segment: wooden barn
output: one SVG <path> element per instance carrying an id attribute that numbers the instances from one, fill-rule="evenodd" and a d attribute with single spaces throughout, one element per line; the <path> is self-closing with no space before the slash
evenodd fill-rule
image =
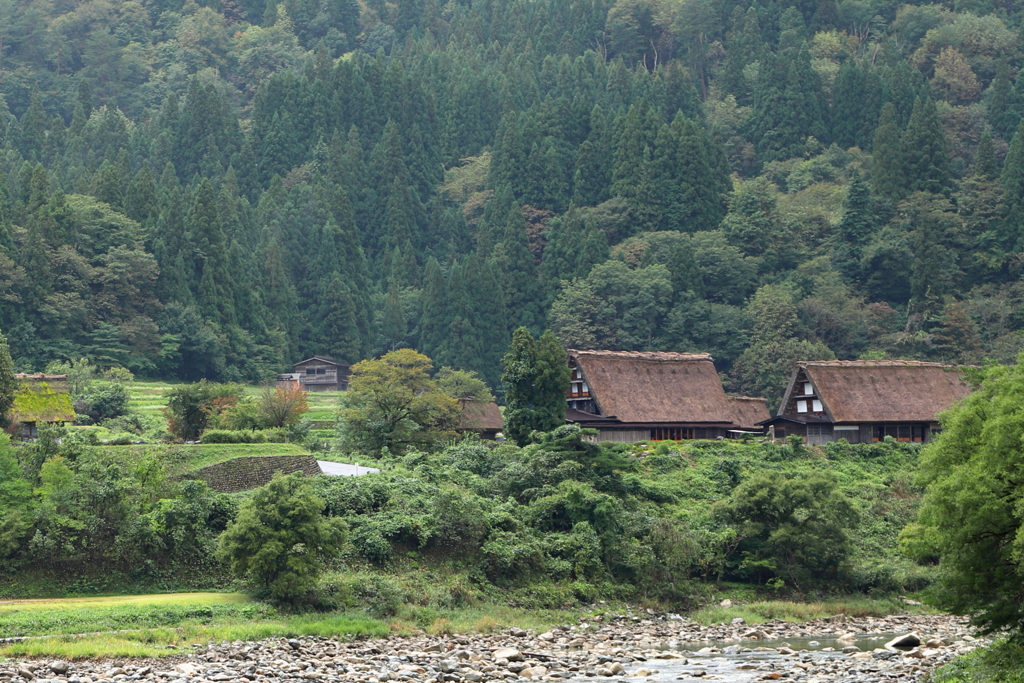
<path id="1" fill-rule="evenodd" d="M 808 444 L 821 444 L 842 439 L 852 443 L 869 443 L 881 441 L 888 436 L 904 442 L 928 442 L 939 429 L 938 415 L 972 392 L 959 367 L 930 362 L 893 360 L 889 361 L 828 361 L 798 362 L 776 416 L 761 423 L 778 438 L 799 434 Z"/>
<path id="2" fill-rule="evenodd" d="M 297 382 L 297 387 L 307 391 L 347 391 L 350 372 L 350 365 L 338 362 L 327 356 L 316 355 L 293 365 L 295 373 L 286 373 L 287 377 L 279 376 L 278 382 Z"/>
<path id="3" fill-rule="evenodd" d="M 459 431 L 464 432 L 477 432 L 482 439 L 494 440 L 503 428 L 503 417 L 497 404 L 493 402 L 466 401 L 462 403 L 462 416 Z"/>
<path id="4" fill-rule="evenodd" d="M 763 398 L 727 397 L 710 355 L 664 352 L 637 352 L 582 350 L 568 350 L 568 362 L 572 372 L 570 388 L 567 394 L 566 421 L 598 430 L 597 441 L 637 442 L 642 441 L 725 438 L 741 432 L 764 433 L 757 424 L 770 417 Z"/>
<path id="5" fill-rule="evenodd" d="M 38 436 L 38 426 L 42 423 L 55 424 L 75 421 L 76 417 L 68 387 L 66 375 L 26 374 L 20 373 L 15 375 L 18 385 L 15 392 L 13 405 L 9 416 L 11 433 L 24 441 L 35 440 Z"/>

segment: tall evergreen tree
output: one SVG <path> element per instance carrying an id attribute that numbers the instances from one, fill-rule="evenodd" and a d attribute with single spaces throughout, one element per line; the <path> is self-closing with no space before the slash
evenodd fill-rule
<path id="1" fill-rule="evenodd" d="M 387 344 L 392 352 L 404 341 L 407 335 L 407 322 L 402 307 L 397 285 L 393 281 L 387 294 L 383 311 L 383 317 L 381 331 Z"/>
<path id="2" fill-rule="evenodd" d="M 873 145 L 872 168 L 872 190 L 876 196 L 892 201 L 896 201 L 903 196 L 905 180 L 903 170 L 905 166 L 902 136 L 896 121 L 896 111 L 893 103 L 886 103 L 883 107 L 876 130 Z"/>
<path id="3" fill-rule="evenodd" d="M 513 205 L 507 216 L 502 234 L 502 240 L 496 245 L 492 254 L 492 260 L 499 274 L 503 292 L 503 298 L 508 310 L 508 328 L 524 326 L 530 329 L 538 329 L 542 326 L 543 320 L 541 288 L 537 275 L 536 261 L 529 245 L 526 223 L 520 205 Z"/>
<path id="4" fill-rule="evenodd" d="M 1004 248 L 1011 251 L 1019 251 L 1024 245 L 1024 119 L 1018 125 L 1017 133 L 1013 136 L 1004 164 L 1000 179 L 1003 190 L 1004 213 L 1001 234 Z"/>
<path id="5" fill-rule="evenodd" d="M 992 82 L 988 99 L 988 120 L 996 134 L 1005 140 L 1011 139 L 1020 120 L 1020 113 L 1014 105 L 1014 89 L 1012 79 L 1012 72 L 1008 62 L 1002 61 Z"/>
<path id="6" fill-rule="evenodd" d="M 918 191 L 937 193 L 949 190 L 952 182 L 946 138 L 938 114 L 934 100 L 927 91 L 927 86 L 922 86 L 922 92 L 915 101 L 913 111 L 904 136 L 904 171 L 908 188 L 911 192 Z"/>
<path id="7" fill-rule="evenodd" d="M 549 431 L 565 423 L 566 402 L 565 394 L 569 386 L 570 372 L 567 364 L 565 351 L 551 332 L 547 330 L 539 340 L 534 338 L 524 326 L 515 330 L 509 350 L 502 361 L 503 371 L 501 380 L 505 390 L 506 408 L 504 413 L 505 433 L 522 446 L 528 444 L 533 431 Z"/>
<path id="8" fill-rule="evenodd" d="M 832 262 L 836 267 L 850 282 L 859 281 L 862 251 L 871 236 L 874 226 L 874 219 L 869 188 L 859 174 L 855 173 L 851 179 L 843 209 L 843 215 L 838 226 L 832 251 Z"/>
<path id="9" fill-rule="evenodd" d="M 992 138 L 987 130 L 981 136 L 972 171 L 974 176 L 991 181 L 999 178 L 999 168 L 994 149 Z"/>
<path id="10" fill-rule="evenodd" d="M 866 81 L 863 71 L 853 58 L 846 60 L 840 68 L 833 87 L 833 137 L 836 143 L 844 149 L 858 144 L 863 123 L 866 88 Z"/>
<path id="11" fill-rule="evenodd" d="M 8 416 L 13 405 L 17 385 L 14 373 L 14 367 L 7 339 L 0 331 L 0 427 L 6 427 L 9 423 Z"/>

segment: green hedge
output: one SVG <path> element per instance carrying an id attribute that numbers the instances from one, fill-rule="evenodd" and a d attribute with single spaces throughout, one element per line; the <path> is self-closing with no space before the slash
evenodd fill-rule
<path id="1" fill-rule="evenodd" d="M 226 430 L 212 429 L 205 431 L 202 435 L 202 443 L 217 444 L 277 443 L 285 443 L 286 439 L 285 431 L 281 429 L 251 430 Z"/>

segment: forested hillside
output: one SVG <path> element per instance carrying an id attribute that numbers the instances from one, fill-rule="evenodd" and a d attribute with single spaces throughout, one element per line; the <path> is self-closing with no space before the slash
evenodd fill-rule
<path id="1" fill-rule="evenodd" d="M 442 364 L 478 371 L 494 387 L 513 328 L 551 328 L 567 347 L 710 351 L 736 391 L 777 397 L 794 359 L 919 357 L 953 362 L 1012 361 L 1024 345 L 1024 159 L 1021 6 L 1006 0 L 903 4 L 886 0 L 448 0 L 347 0 L 91 1 L 5 0 L 0 11 L 0 322 L 19 370 L 40 370 L 50 361 L 88 355 L 95 363 L 125 365 L 137 373 L 185 379 L 258 379 L 314 352 L 353 362 L 399 345 L 413 346 Z"/>

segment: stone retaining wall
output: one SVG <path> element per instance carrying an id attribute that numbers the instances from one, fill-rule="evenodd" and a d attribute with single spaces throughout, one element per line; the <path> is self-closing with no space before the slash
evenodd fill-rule
<path id="1" fill-rule="evenodd" d="M 230 493 L 252 489 L 267 484 L 276 472 L 280 471 L 284 474 L 299 472 L 306 476 L 314 476 L 322 473 L 314 455 L 284 455 L 282 456 L 248 456 L 236 458 L 192 471 L 179 477 L 181 479 L 192 479 L 203 480 L 216 491 Z"/>

